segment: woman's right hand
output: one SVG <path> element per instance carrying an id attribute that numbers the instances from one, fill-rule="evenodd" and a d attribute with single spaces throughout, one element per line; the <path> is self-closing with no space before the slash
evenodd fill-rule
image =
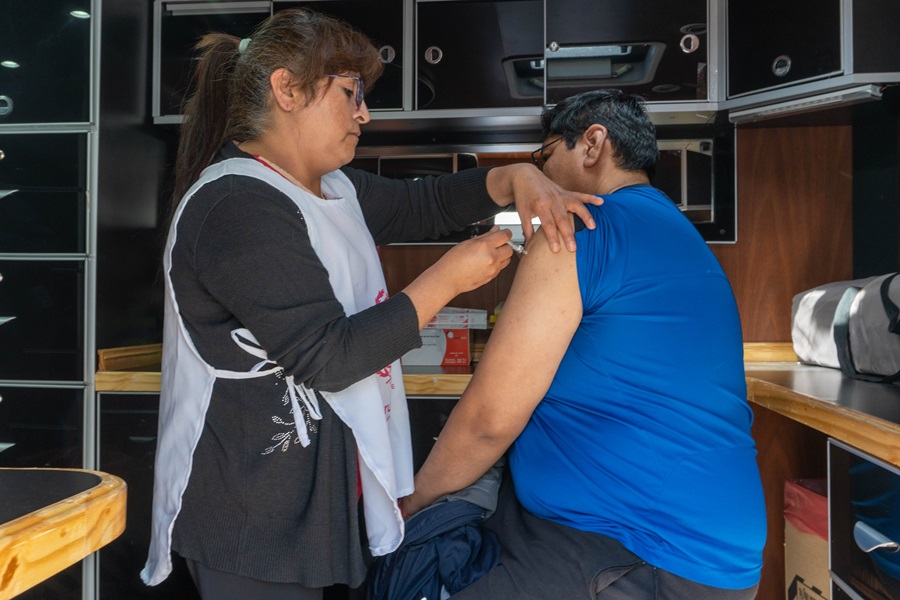
<path id="1" fill-rule="evenodd" d="M 501 230 L 495 226 L 489 232 L 462 242 L 456 245 L 403 290 L 406 295 L 410 297 L 417 311 L 420 330 L 442 308 L 459 294 L 470 291 L 492 280 L 510 263 L 513 251 L 507 243 L 512 237 L 510 230 Z"/>
<path id="2" fill-rule="evenodd" d="M 459 243 L 452 247 L 432 268 L 442 269 L 444 275 L 457 284 L 457 295 L 477 288 L 492 280 L 510 263 L 513 251 L 507 243 L 513 234 L 508 230 L 494 226 L 489 232 Z"/>

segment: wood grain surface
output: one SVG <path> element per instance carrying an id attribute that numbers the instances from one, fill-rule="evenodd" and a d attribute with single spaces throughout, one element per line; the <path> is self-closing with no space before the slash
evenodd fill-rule
<path id="1" fill-rule="evenodd" d="M 113 540 L 124 531 L 126 512 L 126 486 L 123 480 L 110 474 L 93 471 L 82 471 L 100 476 L 100 483 L 85 491 L 0 525 L 0 600 L 7 600 L 38 584 L 67 567 L 82 559 Z M 46 468 L 36 471 L 54 471 Z"/>

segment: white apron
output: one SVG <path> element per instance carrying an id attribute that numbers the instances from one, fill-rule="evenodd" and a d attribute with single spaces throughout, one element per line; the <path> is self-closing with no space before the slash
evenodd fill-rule
<path id="1" fill-rule="evenodd" d="M 242 341 L 257 342 L 246 328 L 232 332 L 232 339 L 244 349 L 263 360 L 248 373 L 215 369 L 200 357 L 181 318 L 171 282 L 171 255 L 176 239 L 177 223 L 189 199 L 201 186 L 228 174 L 257 177 L 285 194 L 297 204 L 307 224 L 312 247 L 327 270 L 334 293 L 349 316 L 386 299 L 385 284 L 374 242 L 365 224 L 352 182 L 339 170 L 322 177 L 322 190 L 330 200 L 319 199 L 253 159 L 230 159 L 208 167 L 184 197 L 172 221 L 164 257 L 166 287 L 158 445 L 155 466 L 151 541 L 148 559 L 140 577 L 150 586 L 162 582 L 172 570 L 171 555 L 172 531 L 191 472 L 193 453 L 200 437 L 216 378 L 239 379 L 274 375 L 281 368 L 267 358 L 265 351 Z M 412 456 L 408 414 L 399 359 L 391 365 L 338 393 L 320 392 L 336 414 L 350 427 L 356 440 L 368 540 L 372 554 L 378 556 L 394 551 L 403 539 L 404 523 L 396 499 L 413 492 Z M 314 391 L 286 377 L 298 435 L 303 446 L 310 444 L 299 402 L 303 401 L 311 419 L 321 418 Z"/>

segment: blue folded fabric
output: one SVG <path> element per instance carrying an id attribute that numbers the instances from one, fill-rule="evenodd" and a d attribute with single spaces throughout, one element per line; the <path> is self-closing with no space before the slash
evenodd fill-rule
<path id="1" fill-rule="evenodd" d="M 499 562 L 500 544 L 494 533 L 481 526 L 490 513 L 488 509 L 465 500 L 455 499 L 435 504 L 411 517 L 406 524 L 406 534 L 399 548 L 389 555 L 377 557 L 370 567 L 366 600 L 440 600 L 442 587 L 450 594 L 458 592 L 484 575 Z"/>

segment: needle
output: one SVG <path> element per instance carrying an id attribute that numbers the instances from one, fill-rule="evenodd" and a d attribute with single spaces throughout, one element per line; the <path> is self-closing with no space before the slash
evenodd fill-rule
<path id="1" fill-rule="evenodd" d="M 516 253 L 523 254 L 527 254 L 527 251 L 524 246 L 525 245 L 513 243 L 512 241 L 507 241 L 506 244 L 510 246 Z"/>

